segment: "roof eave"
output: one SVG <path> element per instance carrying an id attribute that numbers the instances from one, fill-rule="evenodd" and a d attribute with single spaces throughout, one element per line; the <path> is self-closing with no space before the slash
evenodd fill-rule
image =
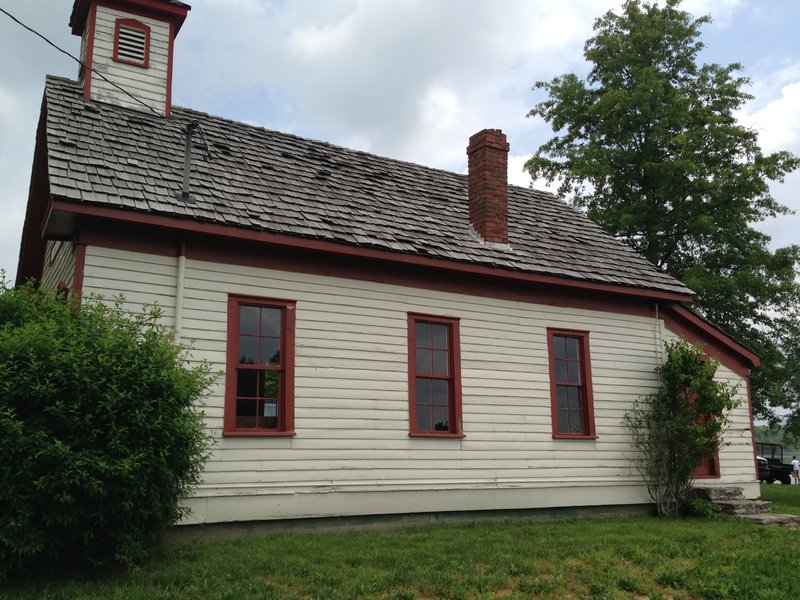
<path id="1" fill-rule="evenodd" d="M 571 279 L 556 276 L 448 260 L 345 244 L 316 239 L 242 228 L 175 217 L 87 204 L 69 199 L 54 197 L 48 225 L 48 232 L 63 238 L 65 231 L 55 231 L 53 224 L 59 221 L 65 225 L 71 223 L 76 215 L 115 220 L 121 222 L 158 227 L 188 233 L 269 244 L 282 247 L 317 251 L 334 255 L 365 258 L 393 263 L 438 269 L 467 274 L 486 276 L 512 281 L 538 284 L 660 301 L 684 303 L 692 301 L 692 294 L 652 288 L 626 286 L 587 280 Z"/>
<path id="2" fill-rule="evenodd" d="M 43 97 L 37 131 L 26 212 L 20 243 L 15 285 L 20 285 L 30 278 L 39 279 L 42 271 L 46 243 L 43 237 L 44 226 L 49 217 L 50 193 L 48 171 L 48 160 L 46 126 L 47 114 L 47 103 Z"/>
<path id="3" fill-rule="evenodd" d="M 117 0 L 119 3 L 128 4 L 135 8 L 156 14 L 166 17 L 175 23 L 175 33 L 177 34 L 186 18 L 191 6 L 187 4 L 179 2 L 174 3 L 157 0 Z M 71 13 L 69 24 L 73 35 L 82 36 L 89 12 L 90 7 L 93 0 L 76 0 Z"/>
<path id="4" fill-rule="evenodd" d="M 742 362 L 752 368 L 760 367 L 761 361 L 759 355 L 734 339 L 681 303 L 670 304 L 665 307 L 669 314 L 680 321 L 706 336 L 713 342 L 739 358 Z"/>

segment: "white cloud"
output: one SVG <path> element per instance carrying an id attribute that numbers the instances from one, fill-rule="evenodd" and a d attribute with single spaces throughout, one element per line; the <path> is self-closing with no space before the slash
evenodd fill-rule
<path id="1" fill-rule="evenodd" d="M 27 190 L 33 146 L 33 137 L 28 138 L 28 132 L 25 123 L 28 111 L 22 104 L 22 98 L 12 90 L 0 87 L 0 164 L 0 179 L 3 183 L 3 217 L 0 221 L 0 268 L 7 271 L 6 276 L 13 281 L 15 270 L 21 232 L 21 225 L 24 219 Z"/>
<path id="2" fill-rule="evenodd" d="M 352 43 L 354 22 L 351 16 L 339 22 L 328 26 L 321 27 L 317 25 L 310 25 L 293 30 L 288 37 L 288 46 L 290 50 L 296 52 L 306 60 L 317 59 L 339 53 Z"/>
<path id="3" fill-rule="evenodd" d="M 788 150 L 800 156 L 800 62 L 781 66 L 753 81 L 753 88 L 763 94 L 760 102 L 751 102 L 737 114 L 738 121 L 758 132 L 760 146 L 764 152 L 769 153 L 782 150 Z M 800 172 L 796 172 L 786 177 L 783 183 L 775 182 L 769 187 L 774 198 L 781 204 L 790 208 L 796 214 L 779 216 L 759 224 L 758 228 L 772 237 L 771 247 L 775 248 L 800 243 Z M 795 81 L 788 81 L 793 76 Z M 778 82 L 783 87 L 777 88 Z"/>
<path id="4" fill-rule="evenodd" d="M 358 139 L 360 148 L 457 171 L 465 162 L 463 149 L 470 134 L 487 127 L 528 132 L 535 126 L 524 119 L 533 101 L 530 89 L 535 80 L 548 78 L 581 62 L 583 39 L 590 34 L 593 15 L 616 3 L 582 0 L 570 2 L 524 1 L 486 2 L 479 0 L 429 2 L 424 0 L 374 1 L 325 3 L 320 9 L 301 12 L 297 3 L 289 3 L 267 16 L 249 3 L 235 3 L 233 15 L 225 11 L 193 11 L 177 43 L 192 46 L 191 62 L 176 56 L 179 83 L 174 86 L 177 101 L 194 106 L 215 97 L 216 104 L 199 108 L 344 144 Z M 198 36 L 205 35 L 211 26 L 199 20 L 215 22 L 215 37 L 232 41 L 221 46 L 201 42 Z M 245 89 L 245 94 L 229 94 L 224 102 L 216 90 Z M 210 64 L 226 64 L 225 69 L 209 69 Z M 452 108 L 459 112 L 459 120 L 454 122 Z"/>
<path id="5" fill-rule="evenodd" d="M 18 121 L 19 117 L 18 102 L 18 96 L 14 94 L 9 90 L 4 89 L 0 86 L 0 125 L 5 131 L 5 128 Z M 6 140 L 3 142 L 8 142 L 12 140 Z"/>
<path id="6" fill-rule="evenodd" d="M 420 103 L 421 115 L 420 115 L 424 126 L 428 128 L 439 128 L 443 129 L 450 128 L 460 120 L 462 108 L 456 95 L 452 90 L 444 86 L 437 85 L 430 88 L 425 95 L 424 100 Z"/>
<path id="7" fill-rule="evenodd" d="M 474 116 L 467 113 L 461 99 L 454 90 L 445 85 L 435 84 L 424 92 L 418 103 L 415 121 L 410 125 L 420 133 L 417 137 L 412 137 L 403 148 L 398 148 L 399 156 L 418 163 L 446 168 L 463 163 L 466 157 L 465 151 L 466 139 L 454 142 L 459 137 L 464 123 L 474 120 Z"/>
<path id="8" fill-rule="evenodd" d="M 753 97 L 742 109 L 741 114 L 752 114 L 763 108 L 766 104 L 780 97 L 783 89 L 787 86 L 800 81 L 800 61 L 794 59 L 781 61 L 771 60 L 761 60 L 754 68 L 751 74 L 751 81 L 746 91 Z"/>
<path id="9" fill-rule="evenodd" d="M 530 187 L 532 180 L 528 172 L 524 170 L 524 165 L 532 156 L 531 154 L 517 155 L 510 154 L 508 161 L 508 180 L 509 184 L 525 187 Z M 539 189 L 543 189 L 541 186 Z"/>
<path id="10" fill-rule="evenodd" d="M 721 27 L 728 26 L 737 15 L 737 13 L 741 7 L 741 0 L 687 0 L 679 7 L 697 17 L 709 14 L 712 15 L 714 23 Z"/>
<path id="11" fill-rule="evenodd" d="M 741 120 L 750 127 L 758 132 L 760 145 L 765 152 L 772 152 L 780 150 L 793 149 L 800 153 L 800 81 L 782 87 L 779 97 L 769 102 L 757 111 L 749 114 L 745 113 L 741 115 Z"/>
<path id="12" fill-rule="evenodd" d="M 175 103 L 238 120 L 461 173 L 465 168 L 468 136 L 484 128 L 501 128 L 510 141 L 509 181 L 526 186 L 531 179 L 521 169 L 526 159 L 551 135 L 546 123 L 524 117 L 537 99 L 531 89 L 533 83 L 569 71 L 586 73 L 582 45 L 592 33 L 593 20 L 609 9 L 618 9 L 622 0 L 331 0 L 312 3 L 295 0 L 208 0 L 194 5 L 176 41 L 174 93 Z M 24 212 L 39 105 L 45 72 L 75 77 L 76 65 L 0 15 L 0 54 L 16 57 L 0 71 L 0 144 L 5 213 L 0 250 L 0 266 L 14 268 Z M 797 131 L 791 104 L 799 77 L 790 75 L 792 66 L 784 62 L 772 80 L 761 76 L 753 83 L 761 104 L 746 107 L 775 144 Z M 70 3 L 63 0 L 3 0 L 5 7 L 74 53 L 79 44 L 67 27 Z M 698 15 L 713 11 L 719 30 L 749 12 L 749 5 L 732 0 L 688 0 L 682 7 Z M 754 47 L 768 55 L 769 39 Z"/>

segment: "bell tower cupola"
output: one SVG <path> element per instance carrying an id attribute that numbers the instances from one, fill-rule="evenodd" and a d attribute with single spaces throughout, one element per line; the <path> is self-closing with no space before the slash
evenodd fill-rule
<path id="1" fill-rule="evenodd" d="M 148 110 L 144 105 L 163 116 L 171 113 L 171 87 L 174 41 L 191 7 L 176 0 L 75 0 L 70 20 L 72 33 L 81 37 L 81 67 L 78 75 L 86 98 L 141 110 Z"/>

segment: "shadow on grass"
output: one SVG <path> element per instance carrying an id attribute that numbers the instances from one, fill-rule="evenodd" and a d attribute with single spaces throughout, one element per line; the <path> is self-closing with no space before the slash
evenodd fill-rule
<path id="1" fill-rule="evenodd" d="M 164 546 L 140 570 L 93 579 L 75 578 L 32 581 L 5 589 L 8 598 L 108 598 L 113 599 L 300 598 L 539 598 L 800 598 L 800 582 L 789 571 L 800 552 L 800 537 L 793 531 L 727 519 L 662 519 L 642 517 L 545 523 L 520 522 L 434 525 L 394 531 L 280 535 L 231 541 Z"/>

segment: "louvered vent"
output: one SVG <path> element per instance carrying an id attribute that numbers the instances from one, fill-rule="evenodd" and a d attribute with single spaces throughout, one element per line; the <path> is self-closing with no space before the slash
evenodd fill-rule
<path id="1" fill-rule="evenodd" d="M 118 49 L 118 56 L 120 59 L 142 64 L 146 64 L 146 45 L 147 31 L 142 29 L 121 24 L 119 28 Z"/>

